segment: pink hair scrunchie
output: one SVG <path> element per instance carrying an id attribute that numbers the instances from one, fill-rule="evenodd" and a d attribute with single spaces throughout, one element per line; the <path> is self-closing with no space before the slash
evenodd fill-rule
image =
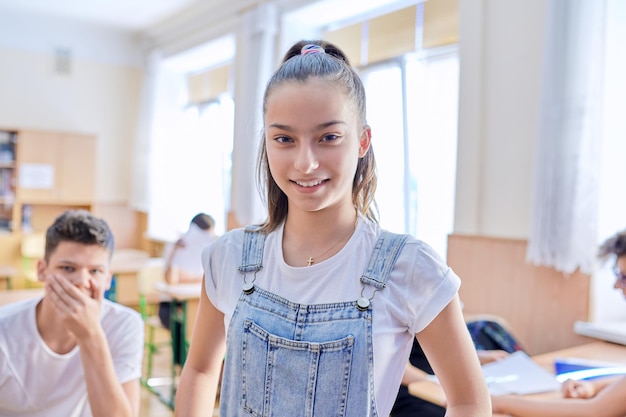
<path id="1" fill-rule="evenodd" d="M 312 44 L 307 44 L 301 48 L 301 55 L 311 54 L 316 53 L 325 53 L 325 52 L 324 48 L 318 45 Z"/>

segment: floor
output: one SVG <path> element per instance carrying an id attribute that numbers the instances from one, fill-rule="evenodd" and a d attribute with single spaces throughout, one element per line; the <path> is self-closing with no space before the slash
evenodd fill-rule
<path id="1" fill-rule="evenodd" d="M 146 388 L 141 386 L 141 401 L 139 417 L 174 417 L 173 411 L 159 399 L 156 395 L 152 393 Z M 153 377 L 169 377 L 171 370 L 171 348 L 166 345 L 155 354 L 153 361 Z M 156 338 L 160 341 L 169 341 L 169 332 L 164 329 L 157 330 Z M 166 387 L 162 387 L 164 392 L 170 391 Z M 144 364 L 146 358 L 144 356 Z"/>
<path id="2" fill-rule="evenodd" d="M 147 388 L 142 386 L 141 389 L 141 400 L 139 417 L 174 417 L 173 411 L 158 398 L 154 393 L 150 392 Z M 171 348 L 166 343 L 155 355 L 153 361 L 153 377 L 157 378 L 161 377 L 168 380 L 170 379 L 171 371 Z M 162 329 L 157 331 L 156 337 L 158 341 L 169 341 L 169 331 Z M 158 388 L 163 397 L 169 399 L 171 390 L 169 385 L 158 386 Z M 219 416 L 217 409 L 213 416 Z"/>

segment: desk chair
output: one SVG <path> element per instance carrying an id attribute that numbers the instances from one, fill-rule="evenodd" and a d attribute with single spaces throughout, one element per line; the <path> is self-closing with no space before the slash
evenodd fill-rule
<path id="1" fill-rule="evenodd" d="M 26 288 L 42 287 L 44 285 L 38 280 L 37 271 L 37 260 L 44 258 L 45 244 L 45 233 L 30 233 L 32 234 L 27 234 L 22 237 L 21 248 L 22 273 L 26 280 Z"/>
<path id="2" fill-rule="evenodd" d="M 159 292 L 155 289 L 155 285 L 160 282 L 164 282 L 164 277 L 165 269 L 164 260 L 160 258 L 152 258 L 145 261 L 144 266 L 137 272 L 137 281 L 139 297 L 139 310 L 146 327 L 145 343 L 146 355 L 147 360 L 145 372 L 141 379 L 142 384 L 150 388 L 150 380 L 152 377 L 153 355 L 158 352 L 160 347 L 171 345 L 169 340 L 159 343 L 155 342 L 155 332 L 159 329 L 165 329 L 162 324 L 158 315 L 156 309 L 161 298 Z"/>
<path id="3" fill-rule="evenodd" d="M 4 289 L 8 290 L 12 290 L 12 279 L 19 274 L 13 266 L 5 265 L 0 265 L 0 281 L 4 281 Z"/>

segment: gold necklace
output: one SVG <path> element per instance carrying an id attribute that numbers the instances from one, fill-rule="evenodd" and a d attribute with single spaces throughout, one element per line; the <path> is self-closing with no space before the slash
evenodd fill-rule
<path id="1" fill-rule="evenodd" d="M 354 228 L 343 238 L 321 254 L 317 255 L 315 258 L 310 255 L 306 261 L 308 267 L 315 263 L 315 259 L 323 258 L 326 254 L 330 253 L 333 249 L 337 248 L 341 244 L 347 242 L 355 231 L 358 224 L 358 215 L 357 213 L 354 224 Z"/>

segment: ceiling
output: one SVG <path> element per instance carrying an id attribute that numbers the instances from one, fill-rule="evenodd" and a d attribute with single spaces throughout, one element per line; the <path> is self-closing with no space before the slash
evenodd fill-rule
<path id="1" fill-rule="evenodd" d="M 0 13 L 4 10 L 9 10 L 17 12 L 35 13 L 47 15 L 52 15 L 108 25 L 134 31 L 141 31 L 188 7 L 194 3 L 198 3 L 203 0 L 0 0 Z"/>

